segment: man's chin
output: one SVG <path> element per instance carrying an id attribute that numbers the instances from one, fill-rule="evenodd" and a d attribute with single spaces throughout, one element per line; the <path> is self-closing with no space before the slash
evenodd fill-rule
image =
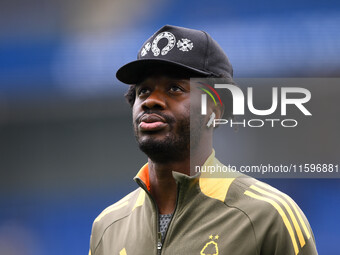
<path id="1" fill-rule="evenodd" d="M 151 144 L 155 146 L 160 146 L 164 143 L 168 143 L 169 141 L 169 137 L 163 134 L 155 132 L 153 133 L 149 132 L 151 133 L 146 133 L 142 135 L 139 136 L 137 140 L 139 144 Z"/>
<path id="2" fill-rule="evenodd" d="M 150 138 L 152 137 L 145 138 L 138 140 L 139 148 L 145 153 L 149 156 L 149 154 L 165 153 L 168 149 L 169 150 L 172 146 L 169 145 L 169 143 L 165 141 L 167 140 L 164 138 Z"/>
<path id="3" fill-rule="evenodd" d="M 139 148 L 153 161 L 159 163 L 166 163 L 172 161 L 177 161 L 188 156 L 189 154 L 189 150 L 188 146 L 184 144 L 178 143 L 177 144 L 169 139 L 169 137 L 157 138 L 148 138 L 138 139 Z M 185 152 L 188 151 L 188 153 Z"/>

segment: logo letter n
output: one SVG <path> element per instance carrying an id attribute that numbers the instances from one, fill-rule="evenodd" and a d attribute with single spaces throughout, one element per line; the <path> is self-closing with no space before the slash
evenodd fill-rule
<path id="1" fill-rule="evenodd" d="M 233 114 L 236 115 L 244 115 L 244 95 L 241 89 L 234 85 L 228 84 L 215 84 L 215 88 L 223 88 L 227 89 L 231 92 L 233 99 Z"/>

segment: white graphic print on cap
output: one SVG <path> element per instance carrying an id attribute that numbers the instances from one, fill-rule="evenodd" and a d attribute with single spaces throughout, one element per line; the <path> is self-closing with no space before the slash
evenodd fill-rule
<path id="1" fill-rule="evenodd" d="M 174 47 L 176 40 L 175 36 L 172 33 L 168 32 L 162 32 L 155 37 L 152 43 L 152 45 L 151 49 L 155 57 L 156 56 L 158 56 L 161 52 L 161 55 L 165 55 Z M 157 45 L 160 40 L 162 39 L 165 38 L 168 40 L 168 44 L 161 50 L 159 49 Z"/>
<path id="2" fill-rule="evenodd" d="M 145 56 L 150 49 L 151 48 L 151 44 L 149 41 L 143 48 L 141 52 L 141 56 Z"/>
<path id="3" fill-rule="evenodd" d="M 179 49 L 180 50 L 184 52 L 187 51 L 192 50 L 193 46 L 193 42 L 192 44 L 191 40 L 184 38 L 180 39 L 182 40 L 178 40 L 177 45 L 177 46 Z"/>

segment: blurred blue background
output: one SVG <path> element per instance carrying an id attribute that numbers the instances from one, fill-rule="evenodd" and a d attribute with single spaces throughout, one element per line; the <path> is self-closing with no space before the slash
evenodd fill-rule
<path id="1" fill-rule="evenodd" d="M 2 0 L 0 4 L 0 247 L 0 254 L 23 255 L 87 254 L 92 222 L 100 211 L 137 187 L 131 179 L 146 159 L 135 144 L 132 132 L 130 110 L 122 96 L 127 87 L 115 79 L 115 71 L 123 64 L 136 58 L 137 52 L 145 40 L 164 24 L 170 24 L 205 30 L 217 40 L 226 52 L 234 68 L 234 77 L 340 77 L 340 1 L 297 0 L 277 1 L 242 1 L 116 0 L 68 0 L 53 1 L 35 0 L 28 1 Z M 267 181 L 293 197 L 306 214 L 313 229 L 319 254 L 340 254 L 337 243 L 340 239 L 339 206 L 340 179 L 272 179 Z M 325 120 L 311 135 L 310 139 L 329 140 L 339 139 L 338 128 L 339 122 L 335 123 L 330 132 L 328 118 L 338 119 L 340 106 L 336 103 L 332 105 L 335 116 L 324 115 Z M 339 159 L 339 143 L 326 144 L 321 148 L 331 152 Z M 319 105 L 340 94 L 337 87 L 332 95 L 325 94 Z M 267 145 L 264 140 L 261 147 L 264 152 Z"/>

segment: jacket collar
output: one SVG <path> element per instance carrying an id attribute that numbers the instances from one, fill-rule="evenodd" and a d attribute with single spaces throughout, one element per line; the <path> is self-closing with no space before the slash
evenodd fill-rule
<path id="1" fill-rule="evenodd" d="M 223 202 L 225 199 L 230 186 L 235 179 L 241 175 L 241 174 L 237 172 L 233 173 L 233 172 L 227 174 L 222 172 L 218 173 L 216 172 L 212 173 L 207 171 L 198 171 L 195 175 L 191 176 L 177 172 L 173 171 L 172 174 L 177 183 L 181 186 L 179 197 L 179 202 L 187 202 L 186 199 L 191 197 L 195 194 L 201 192 L 207 196 L 221 201 Z M 150 194 L 150 185 L 148 164 L 145 164 L 140 170 L 134 179 L 146 192 Z M 208 168 L 208 166 L 216 166 L 225 167 L 215 156 L 215 152 L 213 149 L 212 152 L 205 162 L 202 167 L 203 170 Z"/>
<path id="2" fill-rule="evenodd" d="M 150 185 L 149 172 L 148 163 L 144 164 L 146 165 L 143 165 L 137 174 L 134 178 L 135 181 L 143 188 L 147 191 L 150 192 Z M 194 182 L 198 180 L 201 175 L 202 178 L 211 177 L 208 173 L 202 173 L 198 172 L 194 174 L 196 175 L 189 176 L 185 174 L 179 172 L 173 171 L 172 174 L 177 183 L 185 184 L 187 183 Z M 203 166 L 213 165 L 217 162 L 219 163 L 217 159 L 215 157 L 215 152 L 213 148 L 212 152 L 205 162 Z"/>

